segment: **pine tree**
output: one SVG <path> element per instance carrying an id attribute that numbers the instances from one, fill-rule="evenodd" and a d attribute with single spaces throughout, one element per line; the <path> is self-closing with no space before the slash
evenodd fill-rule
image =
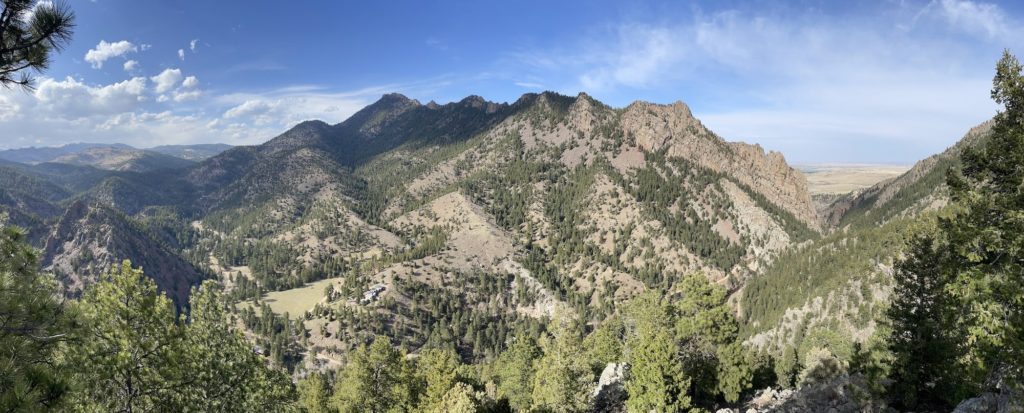
<path id="1" fill-rule="evenodd" d="M 997 65 L 991 97 L 1005 108 L 995 116 L 990 136 L 975 148 L 969 148 L 961 155 L 962 169 L 951 174 L 949 181 L 955 216 L 940 220 L 940 228 L 952 248 L 952 261 L 943 265 L 954 274 L 952 291 L 959 302 L 967 306 L 967 311 L 961 311 L 958 321 L 967 332 L 971 345 L 967 352 L 968 368 L 988 371 L 988 382 L 1009 381 L 1024 386 L 1024 266 L 1024 171 L 1021 167 L 1024 163 L 1024 78 L 1020 62 L 1006 50 Z"/>
<path id="2" fill-rule="evenodd" d="M 313 372 L 298 383 L 297 389 L 299 396 L 299 408 L 305 413 L 330 413 L 329 401 L 330 397 L 328 382 L 321 373 Z"/>
<path id="3" fill-rule="evenodd" d="M 671 308 L 663 303 L 658 292 L 650 291 L 633 299 L 629 306 L 628 311 L 633 327 L 626 344 L 630 373 L 624 387 L 629 397 L 626 402 L 628 411 L 647 412 L 675 412 L 687 409 L 691 406 L 691 398 L 687 393 L 692 381 L 684 373 L 672 325 Z"/>
<path id="4" fill-rule="evenodd" d="M 0 14 L 0 85 L 7 87 L 14 85 L 31 88 L 34 80 L 28 71 L 43 72 L 49 65 L 51 52 L 60 50 L 70 42 L 74 26 L 74 13 L 62 3 L 38 2 L 31 0 L 3 0 L 0 4 L 3 8 Z"/>
<path id="5" fill-rule="evenodd" d="M 749 368 L 742 365 L 745 361 L 740 348 L 725 349 L 725 347 L 734 345 L 738 335 L 738 324 L 726 301 L 726 292 L 724 288 L 713 284 L 702 273 L 694 273 L 684 277 L 678 285 L 679 295 L 675 302 L 675 334 L 682 347 L 682 355 L 687 375 L 692 378 L 693 389 L 692 394 L 696 402 L 703 405 L 712 405 L 717 394 L 723 394 L 723 388 L 727 397 L 735 399 L 749 384 Z M 723 387 L 718 381 L 721 373 L 729 373 L 729 383 Z M 720 365 L 719 354 L 729 355 L 728 365 Z"/>
<path id="6" fill-rule="evenodd" d="M 207 281 L 199 288 L 193 289 L 191 296 L 191 310 L 189 323 L 185 327 L 182 367 L 189 373 L 178 390 L 182 405 L 191 410 L 209 412 L 239 412 L 280 410 L 293 399 L 292 387 L 289 379 L 283 372 L 267 367 L 264 359 L 253 352 L 252 347 L 240 333 L 231 328 L 227 312 L 227 305 L 216 281 Z"/>
<path id="7" fill-rule="evenodd" d="M 72 370 L 72 381 L 76 387 L 71 405 L 78 411 L 114 411 L 135 412 L 180 407 L 175 391 L 182 382 L 183 371 L 178 368 L 183 357 L 182 339 L 183 329 L 174 323 L 174 306 L 170 299 L 157 291 L 155 283 L 126 261 L 115 266 L 97 283 L 87 290 L 78 306 L 81 314 L 81 327 L 76 330 L 73 338 L 75 345 L 69 346 L 68 363 Z"/>
<path id="8" fill-rule="evenodd" d="M 335 385 L 332 403 L 340 413 L 358 412 L 382 413 L 411 411 L 413 405 L 412 371 L 406 361 L 404 352 L 393 347 L 388 337 L 378 336 L 369 347 L 364 345 L 350 353 L 348 363 L 340 373 L 341 377 Z"/>
<path id="9" fill-rule="evenodd" d="M 582 412 L 589 406 L 590 392 L 594 384 L 594 375 L 582 350 L 581 342 L 572 324 L 574 320 L 559 318 L 554 321 L 553 334 L 543 336 L 539 344 L 544 355 L 536 361 L 536 374 L 534 375 L 532 396 L 534 409 L 542 411 L 559 412 Z"/>
<path id="10" fill-rule="evenodd" d="M 716 356 L 718 360 L 717 369 L 717 391 L 730 403 L 738 401 L 741 393 L 751 388 L 753 377 L 753 370 L 748 362 L 746 353 L 740 343 L 732 343 L 718 347 Z"/>
<path id="11" fill-rule="evenodd" d="M 498 396 L 507 399 L 511 408 L 515 411 L 524 412 L 529 410 L 532 404 L 532 392 L 535 372 L 534 367 L 534 362 L 540 355 L 540 350 L 533 339 L 527 336 L 514 337 L 508 349 L 501 354 L 497 362 L 499 379 L 498 386 Z"/>
<path id="12" fill-rule="evenodd" d="M 457 383 L 457 372 L 460 364 L 457 353 L 449 349 L 429 349 L 422 352 L 416 363 L 416 371 L 424 390 L 419 401 L 419 410 L 424 411 L 436 409 L 441 403 L 445 396 Z"/>
<path id="13" fill-rule="evenodd" d="M 1024 148 L 1024 78 L 1021 64 L 1007 50 L 997 64 L 991 97 L 1005 108 L 995 118 L 990 135 L 973 147 L 966 147 L 961 156 L 962 168 L 952 170 L 948 178 L 952 201 L 949 214 L 939 218 L 937 235 L 915 240 L 898 273 L 895 302 L 888 315 L 892 323 L 891 348 L 895 357 L 893 372 L 899 387 L 910 393 L 900 401 L 910 406 L 941 401 L 950 406 L 988 386 L 1001 382 L 1019 386 L 1024 382 L 1024 248 Z"/>
<path id="14" fill-rule="evenodd" d="M 618 317 L 607 319 L 584 340 L 583 346 L 590 360 L 594 372 L 598 374 L 603 370 L 608 363 L 615 363 L 623 361 L 622 356 L 623 351 L 622 344 L 625 332 L 623 323 Z"/>
<path id="15" fill-rule="evenodd" d="M 954 302 L 947 292 L 949 280 L 940 267 L 941 262 L 934 235 L 924 233 L 914 236 L 909 243 L 906 258 L 897 264 L 894 276 L 895 282 L 892 302 L 887 312 L 892 331 L 888 344 L 894 356 L 891 376 L 895 382 L 890 393 L 901 406 L 912 409 L 920 405 L 952 404 L 956 402 L 955 390 L 957 382 L 962 382 L 965 378 L 956 362 L 958 358 L 956 329 L 951 318 Z"/>
<path id="16" fill-rule="evenodd" d="M 6 226 L 6 217 L 0 214 L 0 321 L 0 361 L 0 397 L 0 411 L 16 411 L 57 408 L 67 390 L 61 371 L 61 364 L 56 362 L 56 352 L 68 329 L 68 318 L 64 313 L 64 307 L 55 299 L 57 287 L 53 278 L 39 273 L 36 253 L 27 243 L 24 232 L 17 228 Z"/>
<path id="17" fill-rule="evenodd" d="M 481 410 L 480 404 L 472 387 L 464 383 L 458 382 L 448 391 L 443 396 L 431 409 L 422 411 L 432 413 L 475 413 Z"/>
<path id="18" fill-rule="evenodd" d="M 681 362 L 677 354 L 678 349 L 670 333 L 662 329 L 654 331 L 642 331 L 630 340 L 630 374 L 624 388 L 629 396 L 626 402 L 628 411 L 647 412 L 675 412 L 682 411 L 690 407 L 691 401 L 687 391 L 691 383 L 690 379 L 684 373 Z"/>

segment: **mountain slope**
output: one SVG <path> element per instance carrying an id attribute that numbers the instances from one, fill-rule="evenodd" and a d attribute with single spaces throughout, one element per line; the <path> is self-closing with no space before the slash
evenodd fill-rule
<path id="1" fill-rule="evenodd" d="M 524 95 L 513 103 L 492 103 L 475 96 L 439 106 L 390 93 L 338 125 L 306 121 L 261 145 L 235 147 L 183 169 L 136 172 L 49 163 L 24 168 L 60 189 L 68 210 L 52 223 L 45 250 L 47 266 L 62 276 L 71 291 L 77 291 L 113 259 L 129 258 L 146 268 L 180 303 L 200 272 L 189 268 L 191 261 L 217 275 L 234 298 L 248 302 L 267 300 L 281 308 L 310 310 L 303 318 L 319 352 L 334 362 L 368 334 L 385 334 L 415 349 L 447 333 L 467 358 L 485 357 L 503 348 L 505 335 L 516 329 L 535 329 L 543 318 L 565 310 L 597 323 L 645 288 L 665 288 L 695 270 L 732 289 L 742 286 L 793 245 L 819 238 L 819 222 L 802 174 L 788 166 L 782 156 L 753 145 L 725 141 L 703 126 L 682 102 L 666 105 L 637 102 L 623 108 L 612 108 L 582 93 L 574 97 L 545 93 Z M 314 282 L 337 287 L 335 295 L 302 287 Z M 381 288 L 368 303 L 362 293 L 379 283 Z M 455 323 L 461 331 L 443 332 Z M 298 299 L 286 306 L 277 299 Z"/>
<path id="2" fill-rule="evenodd" d="M 42 266 L 48 271 L 52 271 L 63 283 L 66 293 L 73 296 L 78 295 L 85 286 L 92 282 L 111 265 L 125 259 L 131 260 L 133 265 L 144 269 L 147 275 L 155 280 L 159 288 L 170 296 L 180 306 L 186 304 L 190 289 L 204 278 L 203 274 L 174 251 L 148 234 L 143 228 L 121 213 L 103 204 L 79 200 L 70 204 L 54 226 L 45 242 L 42 257 Z"/>
<path id="3" fill-rule="evenodd" d="M 966 148 L 978 144 L 990 131 L 991 121 L 972 128 L 958 143 L 943 152 L 920 161 L 904 174 L 860 191 L 856 191 L 833 202 L 822 222 L 833 231 L 825 237 L 787 251 L 760 276 L 750 281 L 737 296 L 741 315 L 744 321 L 742 330 L 749 344 L 779 352 L 788 347 L 799 348 L 806 338 L 822 334 L 840 337 L 848 342 L 867 342 L 876 329 L 876 320 L 881 319 L 892 287 L 892 266 L 903 250 L 907 234 L 919 225 L 927 225 L 948 201 L 947 172 L 957 165 L 960 153 Z"/>
<path id="4" fill-rule="evenodd" d="M 4 150 L 0 151 L 0 159 L 19 163 L 30 164 L 34 164 L 52 161 L 61 156 L 77 153 L 90 149 L 97 148 L 109 148 L 132 149 L 130 146 L 121 144 L 76 143 L 55 147 L 34 147 Z"/>
<path id="5" fill-rule="evenodd" d="M 88 148 L 83 151 L 62 155 L 47 162 L 51 162 L 83 166 L 90 166 L 105 170 L 137 172 L 145 172 L 163 169 L 182 169 L 190 166 L 195 162 L 184 159 L 151 151 L 122 147 L 99 147 L 95 148 Z"/>
<path id="6" fill-rule="evenodd" d="M 992 122 L 988 121 L 970 129 L 966 135 L 953 146 L 942 152 L 918 162 L 907 172 L 897 177 L 879 183 L 863 190 L 853 192 L 834 201 L 823 214 L 822 219 L 826 227 L 833 228 L 852 224 L 857 225 L 877 225 L 899 216 L 912 216 L 921 211 L 938 208 L 945 204 L 945 177 L 948 170 L 955 165 L 960 154 L 965 147 L 976 145 L 990 132 Z"/>
<path id="7" fill-rule="evenodd" d="M 165 145 L 148 148 L 147 151 L 159 153 L 182 159 L 193 161 L 200 161 L 219 154 L 231 148 L 231 145 L 223 144 L 197 144 L 193 145 Z"/>

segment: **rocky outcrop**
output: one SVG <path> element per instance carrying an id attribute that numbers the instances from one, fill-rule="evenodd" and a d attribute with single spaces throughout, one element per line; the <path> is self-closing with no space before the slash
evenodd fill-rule
<path id="1" fill-rule="evenodd" d="M 126 216 L 105 205 L 79 200 L 70 205 L 53 228 L 43 248 L 42 263 L 45 270 L 53 272 L 62 283 L 66 294 L 73 296 L 80 294 L 83 289 L 94 281 L 113 264 L 123 260 L 131 260 L 133 266 L 142 268 L 147 276 L 153 279 L 159 288 L 180 305 L 186 303 L 191 288 L 203 279 L 202 273 L 169 248 L 147 234 Z"/>
<path id="2" fill-rule="evenodd" d="M 781 153 L 772 151 L 767 153 L 759 145 L 734 142 L 727 142 L 710 131 L 698 120 L 694 118 L 688 106 L 680 101 L 667 106 L 643 102 L 635 102 L 627 107 L 622 114 L 620 123 L 624 133 L 634 138 L 638 146 L 651 153 L 665 150 L 667 155 L 681 157 L 712 170 L 728 174 L 767 198 L 771 202 L 789 211 L 799 220 L 813 229 L 819 229 L 819 221 L 808 190 L 806 179 L 803 174 L 789 166 Z"/>
<path id="3" fill-rule="evenodd" d="M 627 395 L 624 388 L 624 384 L 628 373 L 628 366 L 624 363 L 608 363 L 602 373 L 593 394 L 593 407 L 592 411 L 596 413 L 616 413 L 625 412 L 625 402 Z"/>
<path id="4" fill-rule="evenodd" d="M 986 392 L 977 397 L 972 398 L 962 401 L 953 411 L 953 413 L 1014 413 L 1024 411 L 1024 402 L 1017 397 L 1011 392 L 1002 392 L 998 393 L 990 392 Z"/>
<path id="5" fill-rule="evenodd" d="M 828 382 L 804 386 L 797 390 L 779 390 L 768 388 L 757 392 L 754 397 L 741 408 L 729 408 L 719 409 L 716 413 L 835 413 L 880 412 L 890 411 L 882 401 L 872 397 L 866 379 L 861 375 L 850 376 L 844 374 Z"/>

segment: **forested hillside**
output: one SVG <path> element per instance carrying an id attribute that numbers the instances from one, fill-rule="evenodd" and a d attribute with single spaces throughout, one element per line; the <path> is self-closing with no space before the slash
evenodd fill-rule
<path id="1" fill-rule="evenodd" d="M 208 158 L 155 167 L 112 167 L 124 160 L 0 165 L 0 201 L 6 232 L 4 281 L 38 289 L 38 307 L 13 309 L 27 326 L 51 308 L 39 328 L 56 329 L 41 336 L 8 331 L 0 339 L 37 352 L 25 368 L 12 366 L 0 406 L 44 405 L 75 410 L 146 409 L 169 405 L 171 410 L 274 411 L 673 411 L 748 406 L 761 410 L 814 411 L 826 403 L 840 411 L 879 410 L 888 405 L 942 409 L 986 390 L 993 377 L 1015 378 L 1014 349 L 1017 311 L 991 285 L 1014 293 L 1008 273 L 1017 265 L 987 247 L 989 241 L 1013 252 L 1012 220 L 974 219 L 976 213 L 1013 213 L 1014 169 L 994 152 L 1014 153 L 1018 66 L 1007 56 L 995 87 L 1007 111 L 972 131 L 952 149 L 922 161 L 904 175 L 838 198 L 819 218 L 802 174 L 788 166 L 780 154 L 721 139 L 692 116 L 686 105 L 637 102 L 623 108 L 609 107 L 587 95 L 527 94 L 512 103 L 492 103 L 475 96 L 440 106 L 390 93 L 339 124 L 305 121 L 261 145 L 235 147 Z M 943 299 L 934 310 L 943 326 L 963 327 L 971 339 L 938 354 L 958 356 L 973 375 L 961 385 L 942 378 L 956 395 L 924 394 L 906 400 L 883 391 L 891 376 L 909 384 L 913 368 L 936 369 L 934 361 L 914 359 L 906 334 L 916 314 L 908 295 L 922 289 Z M 977 296 L 987 301 L 964 317 L 942 312 Z M 937 270 L 943 274 L 944 291 L 913 283 Z M 1006 316 L 1007 325 L 994 328 L 986 313 Z M 47 356 L 70 364 L 50 371 Z M 927 254 L 938 254 L 940 269 L 928 267 Z M 929 337 L 944 344 L 962 336 Z M 74 299 L 64 305 L 53 293 Z"/>

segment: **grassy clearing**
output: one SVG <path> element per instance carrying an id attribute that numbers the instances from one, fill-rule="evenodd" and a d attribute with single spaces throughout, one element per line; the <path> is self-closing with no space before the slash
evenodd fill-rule
<path id="1" fill-rule="evenodd" d="M 302 316 L 305 312 L 313 307 L 317 303 L 324 298 L 324 291 L 328 284 L 333 284 L 338 288 L 342 283 L 342 278 L 339 277 L 322 280 L 308 284 L 302 287 L 283 291 L 272 292 L 264 295 L 262 301 L 268 304 L 275 313 L 280 314 L 288 313 L 290 318 L 296 318 Z M 253 301 L 245 301 L 238 304 L 239 308 L 253 305 Z"/>

